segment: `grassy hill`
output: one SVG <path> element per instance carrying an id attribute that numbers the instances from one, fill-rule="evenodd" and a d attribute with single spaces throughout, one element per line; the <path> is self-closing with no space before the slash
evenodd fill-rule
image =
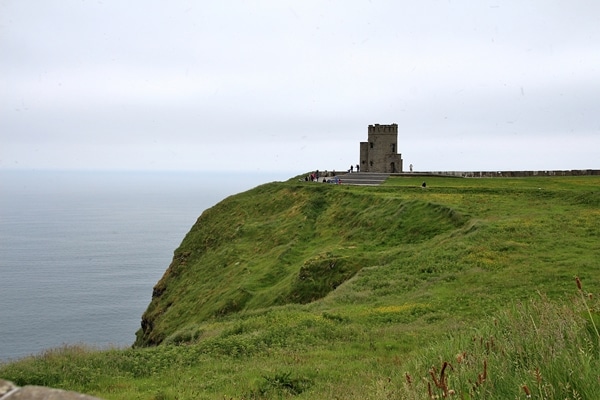
<path id="1" fill-rule="evenodd" d="M 270 183 L 228 198 L 203 213 L 174 254 L 173 261 L 153 291 L 152 301 L 144 315 L 134 348 L 97 351 L 76 346 L 53 350 L 36 357 L 0 367 L 0 376 L 20 384 L 40 384 L 87 392 L 109 399 L 338 398 L 342 399 L 425 398 L 456 395 L 460 398 L 525 398 L 528 390 L 536 398 L 600 398 L 598 386 L 600 357 L 597 302 L 587 291 L 600 289 L 600 176 L 484 179 L 427 178 L 427 189 L 423 189 L 419 178 L 391 178 L 380 187 L 360 187 L 299 182 L 295 177 L 287 182 Z"/>

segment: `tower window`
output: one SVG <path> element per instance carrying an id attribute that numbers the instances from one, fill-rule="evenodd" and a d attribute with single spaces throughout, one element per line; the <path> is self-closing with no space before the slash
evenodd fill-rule
<path id="1" fill-rule="evenodd" d="M 374 143 L 372 142 L 370 142 L 370 148 L 372 149 L 374 147 Z"/>

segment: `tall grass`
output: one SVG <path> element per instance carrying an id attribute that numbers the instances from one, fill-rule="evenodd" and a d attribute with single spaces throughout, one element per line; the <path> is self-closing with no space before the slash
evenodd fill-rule
<path id="1" fill-rule="evenodd" d="M 101 351 L 80 346 L 62 347 L 0 368 L 2 376 L 20 385 L 33 384 L 68 388 L 116 399 L 138 398 L 163 399 L 229 398 L 235 399 L 298 398 L 399 399 L 600 399 L 600 372 L 599 337 L 595 325 L 600 315 L 600 303 L 592 296 L 575 296 L 567 301 L 554 301 L 539 293 L 530 300 L 515 302 L 480 323 L 448 332 L 447 336 L 416 347 L 407 355 L 389 344 L 378 350 L 383 344 L 363 329 L 356 332 L 350 317 L 328 314 L 317 317 L 290 309 L 277 313 L 258 314 L 244 321 L 234 322 L 219 337 L 184 346 L 162 346 L 157 348 Z"/>
<path id="2" fill-rule="evenodd" d="M 577 296 L 567 303 L 552 301 L 538 293 L 537 298 L 513 304 L 480 327 L 471 327 L 451 334 L 449 338 L 420 353 L 405 366 L 404 380 L 397 390 L 398 398 L 431 399 L 451 397 L 471 399 L 600 399 L 600 359 L 598 343 L 599 337 L 595 322 L 599 315 L 599 303 L 585 296 Z M 578 291 L 582 293 L 581 282 L 577 277 Z"/>

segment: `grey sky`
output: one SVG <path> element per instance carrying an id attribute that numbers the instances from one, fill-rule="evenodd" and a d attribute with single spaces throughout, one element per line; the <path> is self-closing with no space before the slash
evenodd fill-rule
<path id="1" fill-rule="evenodd" d="M 156 169 L 227 170 L 287 170 L 300 173 L 313 169 L 340 169 L 359 162 L 359 142 L 366 140 L 368 124 L 399 123 L 399 151 L 407 165 L 413 163 L 416 170 L 480 170 L 600 168 L 600 8 L 598 0 L 571 0 L 457 1 L 453 0 L 385 1 L 240 1 L 0 0 L 0 168 Z"/>

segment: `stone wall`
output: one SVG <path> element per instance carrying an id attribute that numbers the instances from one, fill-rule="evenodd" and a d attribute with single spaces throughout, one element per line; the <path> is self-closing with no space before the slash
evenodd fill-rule
<path id="1" fill-rule="evenodd" d="M 575 176 L 596 175 L 600 175 L 600 170 L 590 169 L 584 169 L 582 170 L 554 170 L 532 171 L 425 171 L 409 173 L 397 174 L 398 175 L 409 176 L 413 175 L 418 176 L 449 176 L 469 178 L 484 178 L 519 177 L 528 177 L 551 176 Z"/>

